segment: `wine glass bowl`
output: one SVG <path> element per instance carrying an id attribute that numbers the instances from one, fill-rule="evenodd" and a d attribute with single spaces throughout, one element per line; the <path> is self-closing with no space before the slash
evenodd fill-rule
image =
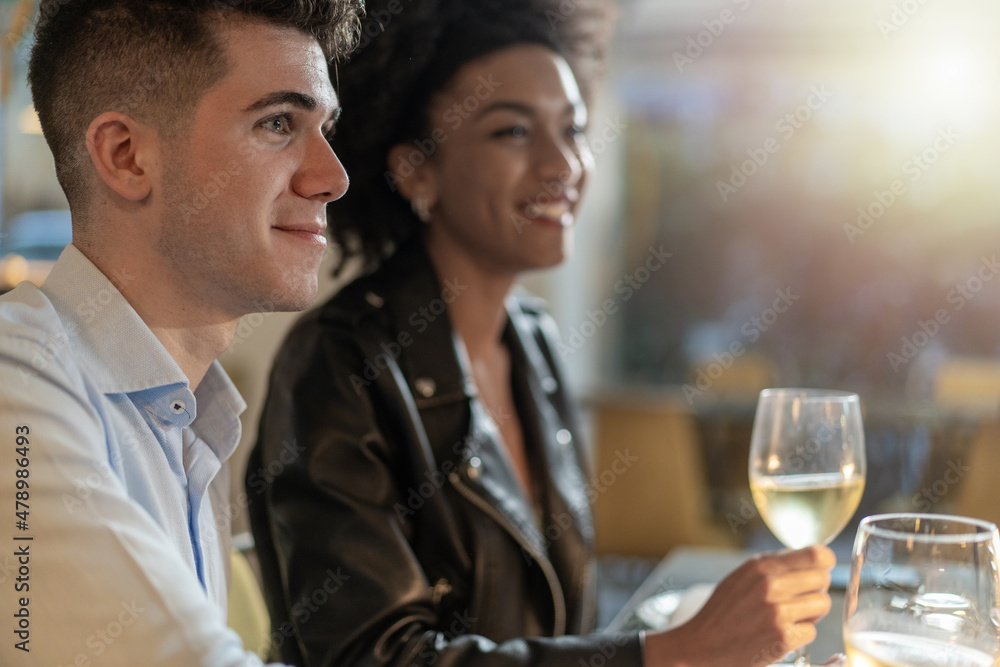
<path id="1" fill-rule="evenodd" d="M 845 597 L 844 642 L 852 667 L 987 667 L 994 665 L 1000 652 L 1000 615 L 997 594 L 1000 584 L 1000 538 L 995 525 L 985 521 L 946 515 L 918 514 L 889 514 L 870 516 L 861 521 L 853 550 L 851 573 Z"/>
<path id="2" fill-rule="evenodd" d="M 762 392 L 757 406 L 750 446 L 749 475 L 751 493 L 763 520 L 782 543 L 791 548 L 800 548 L 814 544 L 826 544 L 841 532 L 856 510 L 864 489 L 866 470 L 865 448 L 860 403 L 857 394 L 828 390 L 802 389 L 767 389 Z"/>

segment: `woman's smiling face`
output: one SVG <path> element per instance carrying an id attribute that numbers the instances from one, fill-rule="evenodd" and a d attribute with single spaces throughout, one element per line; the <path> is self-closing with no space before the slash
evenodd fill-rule
<path id="1" fill-rule="evenodd" d="M 563 261 L 569 252 L 576 212 L 593 160 L 585 139 L 587 110 L 574 77 L 565 59 L 542 45 L 522 44 L 491 53 L 461 67 L 446 88 L 433 97 L 428 113 L 428 125 L 440 140 L 433 154 L 415 171 L 414 182 L 401 189 L 409 198 L 422 197 L 432 212 L 426 239 L 432 252 L 438 243 L 465 254 L 487 272 L 510 276 L 522 271 L 553 266 Z"/>

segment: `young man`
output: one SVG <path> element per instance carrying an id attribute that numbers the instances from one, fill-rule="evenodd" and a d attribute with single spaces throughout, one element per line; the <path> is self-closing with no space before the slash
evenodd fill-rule
<path id="1" fill-rule="evenodd" d="M 29 74 L 35 104 L 73 214 L 74 237 L 41 289 L 24 284 L 0 300 L 0 665 L 240 665 L 255 662 L 226 625 L 229 534 L 230 507 L 225 463 L 239 440 L 242 400 L 215 359 L 233 339 L 239 316 L 261 310 L 299 310 L 313 302 L 324 244 L 325 204 L 343 194 L 348 179 L 328 143 L 338 110 L 327 62 L 348 48 L 357 11 L 354 0 L 73 0 L 43 0 Z"/>

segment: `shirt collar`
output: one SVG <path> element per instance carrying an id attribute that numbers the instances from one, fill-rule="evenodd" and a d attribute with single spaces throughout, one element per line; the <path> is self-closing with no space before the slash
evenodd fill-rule
<path id="1" fill-rule="evenodd" d="M 63 252 L 43 285 L 42 290 L 56 309 L 70 338 L 77 361 L 100 392 L 107 394 L 132 394 L 171 385 L 189 386 L 188 379 L 175 361 L 109 278 L 71 243 Z M 185 420 L 222 460 L 228 458 L 237 446 L 240 436 L 239 416 L 246 408 L 245 402 L 219 363 L 214 361 L 194 393 L 197 406 Z M 119 283 L 131 280 L 128 274 L 114 276 Z"/>
<path id="2" fill-rule="evenodd" d="M 71 243 L 64 250 L 41 288 L 56 309 L 72 341 L 77 360 L 102 393 L 129 393 L 172 384 L 187 384 L 187 378 L 172 357 L 108 277 Z M 131 276 L 124 274 L 115 277 L 121 283 L 130 280 Z"/>
<path id="3" fill-rule="evenodd" d="M 246 403 L 219 362 L 214 361 L 194 393 L 197 404 L 198 416 L 192 426 L 197 435 L 208 444 L 222 462 L 227 460 L 235 450 L 241 438 L 241 423 L 239 416 L 246 408 Z"/>

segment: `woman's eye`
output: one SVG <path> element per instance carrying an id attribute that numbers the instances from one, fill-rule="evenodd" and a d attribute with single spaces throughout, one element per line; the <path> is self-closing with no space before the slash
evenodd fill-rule
<path id="1" fill-rule="evenodd" d="M 528 133 L 527 127 L 517 125 L 519 126 L 513 126 L 499 130 L 493 134 L 494 136 L 501 137 L 510 137 L 516 139 L 521 139 L 527 137 Z"/>

